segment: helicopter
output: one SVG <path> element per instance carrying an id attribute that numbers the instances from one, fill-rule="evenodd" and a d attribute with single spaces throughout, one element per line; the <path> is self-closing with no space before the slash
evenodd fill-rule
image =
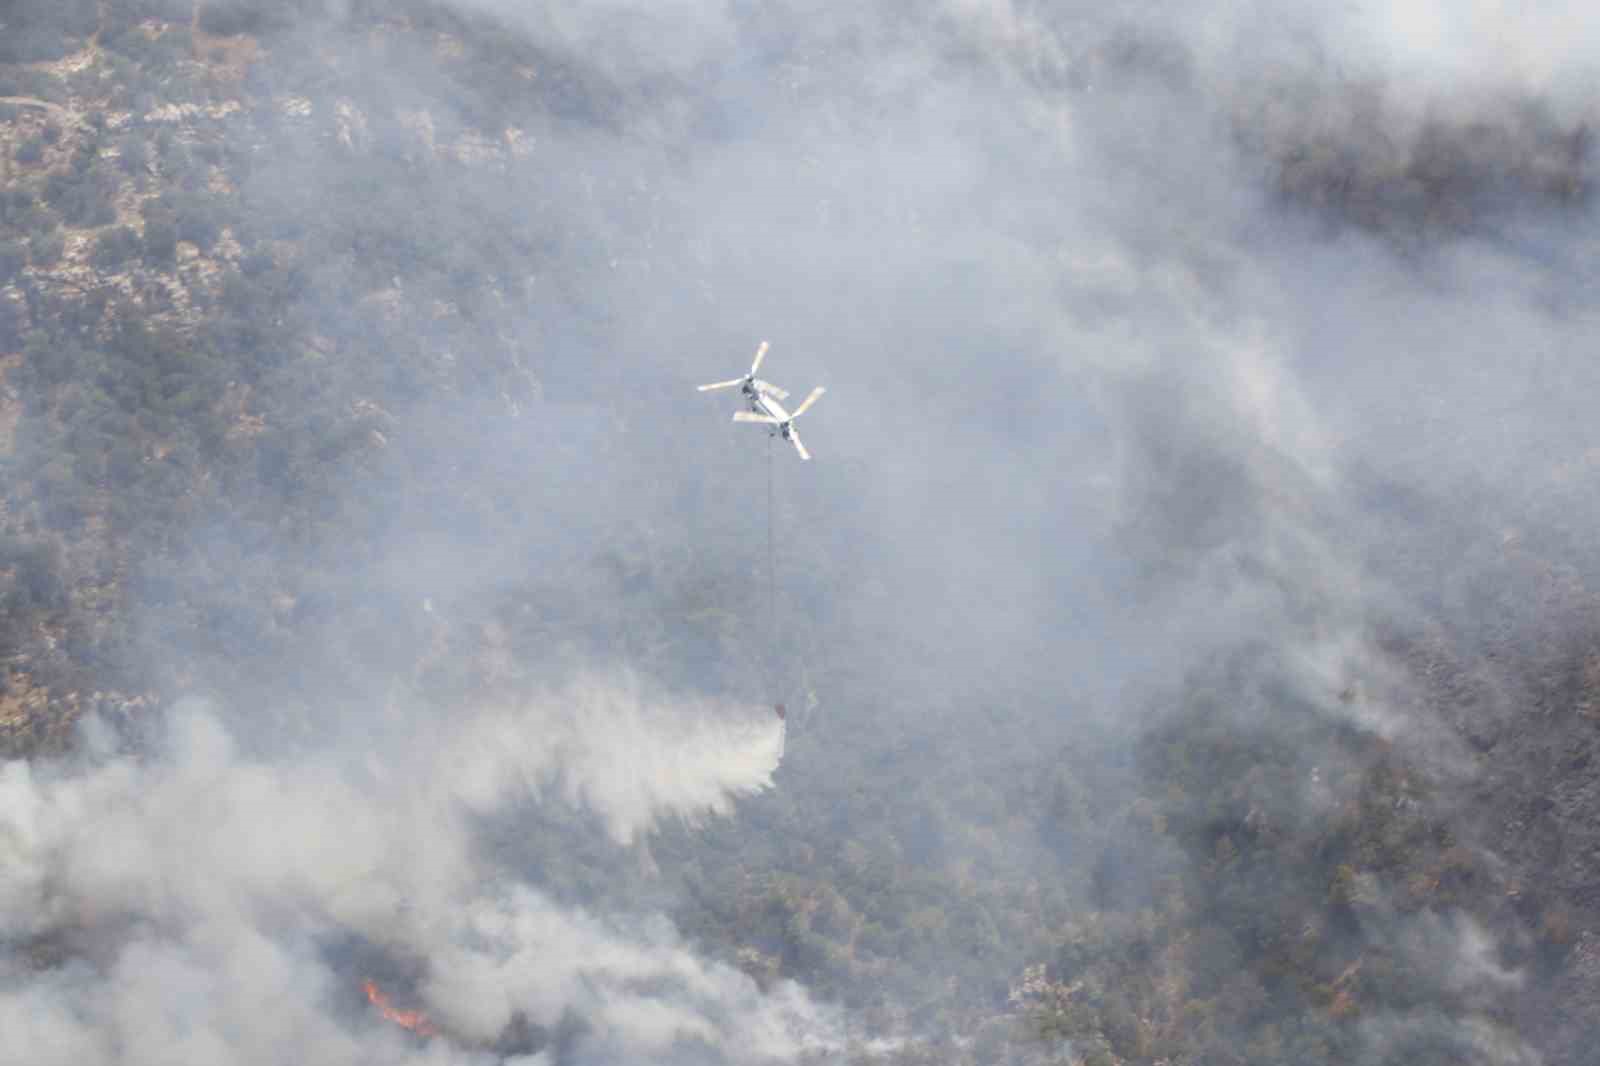
<path id="1" fill-rule="evenodd" d="M 757 411 L 738 411 L 733 414 L 733 421 L 758 423 L 773 426 L 776 433 L 792 443 L 802 460 L 810 460 L 810 456 L 793 427 L 793 421 L 806 411 L 826 390 L 822 385 L 812 390 L 793 413 L 786 412 L 776 398 L 758 391 L 752 402 L 753 407 L 760 405 Z"/>
<path id="2" fill-rule="evenodd" d="M 770 345 L 764 340 L 759 346 L 749 372 L 741 377 L 720 382 L 699 386 L 698 391 L 704 392 L 739 386 L 742 394 L 750 406 L 753 413 L 766 413 L 758 403 L 759 396 L 768 395 L 780 400 L 787 399 L 789 392 L 771 383 L 757 378 L 756 374 Z"/>

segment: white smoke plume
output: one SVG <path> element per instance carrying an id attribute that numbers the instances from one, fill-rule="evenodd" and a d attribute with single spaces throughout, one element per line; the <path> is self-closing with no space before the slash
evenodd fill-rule
<path id="1" fill-rule="evenodd" d="M 0 1026 L 17 1061 L 93 1063 L 282 1062 L 493 1061 L 488 1049 L 515 1022 L 538 1034 L 575 1019 L 582 1031 L 564 1055 L 672 1056 L 675 1061 L 780 1061 L 794 1057 L 825 1025 L 799 989 L 782 985 L 765 994 L 739 970 L 699 958 L 661 918 L 616 919 L 567 909 L 478 853 L 473 828 L 479 819 L 548 797 L 590 809 L 619 843 L 636 839 L 660 819 L 729 812 L 734 797 L 769 786 L 781 745 L 782 724 L 755 711 L 647 700 L 637 680 L 614 686 L 591 678 L 519 704 L 461 711 L 451 720 L 378 735 L 363 756 L 252 756 L 242 751 L 217 713 L 196 706 L 178 710 L 149 758 L 102 754 L 68 767 L 15 761 L 0 768 L 0 939 L 8 947 L 0 974 Z M 369 975 L 329 943 L 353 942 L 400 961 L 439 1037 L 417 1040 L 364 1007 L 358 982 Z M 536 1037 L 516 1050 L 525 1055 L 542 1051 Z"/>

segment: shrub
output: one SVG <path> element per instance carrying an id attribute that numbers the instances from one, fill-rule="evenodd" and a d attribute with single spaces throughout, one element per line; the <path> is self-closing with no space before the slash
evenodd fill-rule
<path id="1" fill-rule="evenodd" d="M 120 139 L 118 143 L 118 166 L 125 174 L 134 175 L 144 172 L 149 162 L 150 150 L 148 142 L 141 138 L 130 135 Z"/>
<path id="2" fill-rule="evenodd" d="M 58 29 L 53 27 L 24 25 L 0 36 L 0 63 L 29 63 L 56 60 L 70 52 L 70 43 Z"/>
<path id="3" fill-rule="evenodd" d="M 92 260 L 98 268 L 108 269 L 117 267 L 140 254 L 142 249 L 142 243 L 137 233 L 127 226 L 118 226 L 102 233 L 98 238 Z"/>
<path id="4" fill-rule="evenodd" d="M 56 264 L 60 259 L 64 251 L 65 239 L 58 226 L 49 229 L 34 231 L 29 239 L 30 259 L 34 266 L 47 267 Z"/>
<path id="5" fill-rule="evenodd" d="M 19 275 L 27 262 L 27 246 L 22 240 L 0 240 L 0 286 L 8 284 Z"/>
<path id="6" fill-rule="evenodd" d="M 203 200 L 197 199 L 184 204 L 176 213 L 176 239 L 192 242 L 203 251 L 209 249 L 215 242 L 220 234 L 221 227 L 213 207 Z"/>
<path id="7" fill-rule="evenodd" d="M 235 3 L 206 3 L 201 6 L 198 15 L 199 28 L 210 35 L 225 36 L 261 33 L 265 22 L 262 12 L 249 6 Z"/>
<path id="8" fill-rule="evenodd" d="M 107 224 L 115 219 L 115 208 L 111 194 L 111 183 L 104 181 L 97 167 L 94 171 L 53 173 L 45 184 L 45 198 L 70 226 L 95 226 Z"/>
<path id="9" fill-rule="evenodd" d="M 25 188 L 15 187 L 8 189 L 0 190 L 0 225 L 21 229 L 26 228 L 26 220 L 33 205 L 31 194 Z"/>
<path id="10" fill-rule="evenodd" d="M 153 264 L 169 264 L 175 259 L 175 246 L 178 238 L 175 222 L 169 215 L 158 214 L 153 217 L 147 217 L 144 228 L 143 253 L 146 261 Z"/>
<path id="11" fill-rule="evenodd" d="M 22 334 L 26 319 L 25 305 L 21 299 L 0 295 L 0 351 L 13 351 L 22 343 Z"/>

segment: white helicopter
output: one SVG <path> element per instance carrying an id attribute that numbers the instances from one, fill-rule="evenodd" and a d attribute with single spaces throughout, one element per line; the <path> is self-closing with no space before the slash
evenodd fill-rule
<path id="1" fill-rule="evenodd" d="M 775 427 L 774 431 L 793 444 L 803 460 L 809 460 L 810 456 L 793 428 L 793 420 L 810 407 L 825 390 L 824 386 L 815 388 L 792 414 L 783 409 L 780 401 L 787 398 L 789 393 L 776 385 L 757 378 L 756 374 L 769 346 L 764 340 L 760 345 L 749 373 L 741 378 L 699 386 L 698 390 L 703 392 L 739 386 L 750 410 L 736 412 L 733 417 L 735 421 L 765 424 Z"/>
<path id="2" fill-rule="evenodd" d="M 742 377 L 716 383 L 699 386 L 698 391 L 704 392 L 739 386 L 753 413 L 766 413 L 758 404 L 758 396 L 771 395 L 779 400 L 786 399 L 790 393 L 775 385 L 755 377 L 769 347 L 768 342 L 763 341 L 760 345 L 748 374 Z"/>
<path id="3" fill-rule="evenodd" d="M 825 387 L 819 386 L 812 390 L 792 414 L 786 411 L 776 399 L 763 393 L 757 393 L 752 405 L 759 404 L 760 412 L 744 411 L 734 412 L 733 421 L 767 424 L 776 427 L 774 431 L 793 444 L 802 460 L 809 460 L 810 456 L 793 427 L 793 421 L 802 414 L 826 391 Z"/>

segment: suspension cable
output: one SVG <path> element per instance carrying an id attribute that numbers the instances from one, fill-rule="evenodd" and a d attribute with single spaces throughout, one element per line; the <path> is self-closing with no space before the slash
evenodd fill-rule
<path id="1" fill-rule="evenodd" d="M 768 657 L 768 676 L 769 694 L 775 706 L 781 706 L 778 671 L 778 634 L 775 565 L 775 500 L 773 454 L 776 433 L 769 433 L 767 453 L 768 521 L 769 644 Z"/>

